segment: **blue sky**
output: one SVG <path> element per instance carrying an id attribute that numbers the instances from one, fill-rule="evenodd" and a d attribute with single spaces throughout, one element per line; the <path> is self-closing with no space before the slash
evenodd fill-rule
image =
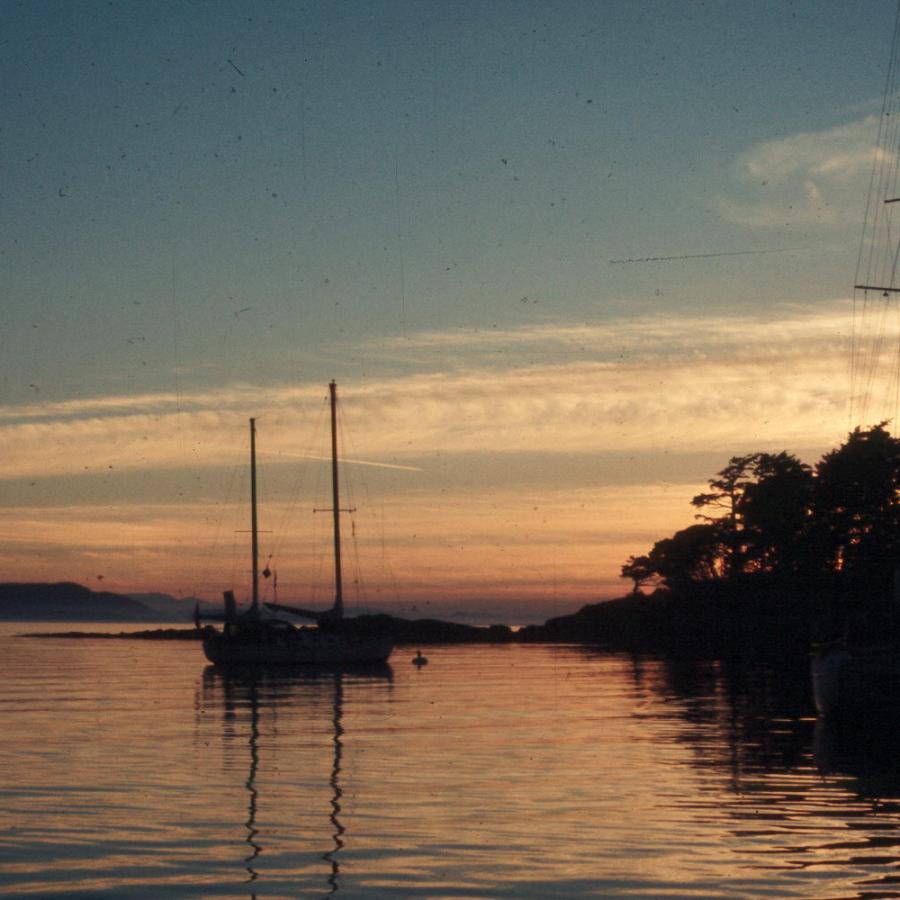
<path id="1" fill-rule="evenodd" d="M 691 519 L 684 502 L 732 453 L 758 449 L 825 450 L 846 430 L 849 300 L 895 10 L 889 2 L 717 3 L 185 3 L 3 2 L 0 263 L 3 279 L 0 441 L 9 448 L 3 476 L 11 524 L 96 520 L 102 511 L 137 528 L 151 497 L 186 523 L 220 486 L 211 471 L 238 461 L 247 414 L 303 417 L 328 380 L 338 379 L 360 432 L 363 457 L 421 468 L 414 487 L 385 474 L 385 500 L 404 522 L 431 508 L 435 546 L 471 548 L 473 580 L 448 592 L 469 599 L 512 580 L 502 572 L 477 580 L 520 520 L 522 497 L 560 505 L 544 531 L 581 550 L 583 561 L 546 576 L 561 549 L 546 536 L 521 543 L 545 561 L 526 594 L 546 597 L 551 582 L 577 600 L 615 592 L 619 558 Z M 1 578 L 24 577 L 10 568 L 33 557 L 35 574 L 79 580 L 84 559 L 105 554 L 100 531 L 90 547 L 61 536 L 51 565 L 34 537 L 9 554 Z M 476 545 L 437 527 L 448 508 L 472 506 L 475 492 L 501 498 L 477 519 L 493 531 Z M 151 589 L 166 553 L 158 547 L 138 580 L 125 574 L 127 551 L 110 584 Z M 393 535 L 407 571 L 413 567 L 413 525 Z M 625 484 L 642 493 L 612 501 L 579 497 Z M 440 593 L 449 564 L 408 592 Z M 106 482 L 90 467 L 108 450 Z M 166 587 L 203 590 L 186 574 Z M 663 256 L 698 258 L 649 262 L 612 262 Z"/>

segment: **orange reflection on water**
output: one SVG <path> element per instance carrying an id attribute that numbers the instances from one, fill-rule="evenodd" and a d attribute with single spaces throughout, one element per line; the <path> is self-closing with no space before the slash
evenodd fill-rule
<path id="1" fill-rule="evenodd" d="M 727 661 L 653 660 L 568 647 L 514 646 L 434 647 L 424 670 L 411 665 L 412 650 L 399 648 L 390 667 L 377 672 L 224 674 L 207 667 L 195 643 L 15 639 L 4 625 L 1 706 L 8 766 L 0 824 L 0 890 L 50 896 L 78 890 L 97 895 L 186 896 L 440 896 L 754 895 L 848 895 L 866 880 L 886 887 L 897 857 L 898 801 L 866 796 L 860 776 L 818 769 L 806 695 L 793 681 Z"/>

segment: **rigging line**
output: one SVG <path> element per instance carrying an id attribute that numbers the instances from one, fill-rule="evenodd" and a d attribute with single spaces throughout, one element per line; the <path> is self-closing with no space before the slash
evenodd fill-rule
<path id="1" fill-rule="evenodd" d="M 896 116 L 891 116 L 889 112 L 897 110 L 897 96 L 898 72 L 900 72 L 900 3 L 898 3 L 897 19 L 895 21 L 895 29 L 892 41 L 891 57 L 888 72 L 884 113 L 888 121 L 887 130 L 887 139 L 882 149 L 885 166 L 888 171 L 890 193 L 885 193 L 883 197 L 890 198 L 896 197 L 896 177 L 898 161 L 897 146 L 898 130 L 900 126 Z M 884 209 L 884 214 L 890 223 L 892 210 Z M 893 103 L 892 109 L 887 110 L 887 103 Z"/>
<path id="2" fill-rule="evenodd" d="M 896 197 L 897 172 L 898 158 L 897 146 L 898 128 L 897 115 L 891 117 L 888 141 L 884 154 L 887 160 L 888 176 L 888 182 L 885 188 L 884 197 Z M 888 253 L 892 243 L 892 233 L 893 207 L 882 204 L 882 215 L 886 225 Z M 891 264 L 889 284 L 893 285 L 897 267 L 897 254 L 900 249 L 900 244 L 895 250 Z M 896 79 L 898 67 L 898 61 L 892 58 L 893 70 L 891 74 L 893 79 L 890 89 L 891 96 L 896 97 Z M 896 101 L 893 107 L 896 111 Z"/>
<path id="3" fill-rule="evenodd" d="M 212 560 L 217 556 L 221 539 L 224 515 L 224 509 L 233 504 L 235 485 L 238 475 L 238 465 L 232 466 L 225 493 L 224 502 L 220 501 L 215 504 L 216 512 L 215 525 L 211 545 L 207 552 L 201 570 L 200 586 L 204 586 L 209 584 L 212 565 Z M 194 594 L 199 590 L 195 587 Z"/>
<path id="4" fill-rule="evenodd" d="M 352 553 L 356 576 L 353 580 L 357 606 L 369 611 L 368 594 L 368 588 L 364 578 L 356 526 L 356 520 L 355 516 L 352 512 L 350 515 L 351 525 L 351 537 Z"/>
<path id="5" fill-rule="evenodd" d="M 898 2 L 891 42 L 890 58 L 876 140 L 857 261 L 855 283 L 893 283 L 884 281 L 883 252 L 890 253 L 892 208 L 876 202 L 877 198 L 894 196 L 894 192 L 889 190 L 892 179 L 896 179 L 898 160 L 896 140 L 900 123 L 897 116 L 889 116 L 896 95 L 900 44 L 900 2 Z M 851 329 L 850 423 L 852 428 L 855 400 L 859 392 L 860 414 L 867 409 L 882 338 L 877 334 L 869 346 L 876 351 L 864 359 L 867 343 L 864 328 L 870 306 L 867 291 L 863 294 L 862 303 L 858 303 L 858 294 L 853 292 L 853 323 Z M 885 231 L 888 243 L 882 247 L 879 235 Z M 895 254 L 891 273 L 896 273 L 897 258 Z M 861 278 L 864 266 L 868 277 Z"/>
<path id="6" fill-rule="evenodd" d="M 311 598 L 314 602 L 324 588 L 325 580 L 324 571 L 327 555 L 322 546 L 324 540 L 321 535 L 322 531 L 319 525 L 319 518 L 315 513 L 315 509 L 325 509 L 329 503 L 325 499 L 327 488 L 323 486 L 325 467 L 315 466 L 314 503 L 312 521 L 311 583 L 310 588 Z M 327 395 L 322 402 L 323 411 L 331 404 Z M 327 490 L 330 491 L 330 478 L 328 478 Z"/>
<path id="7" fill-rule="evenodd" d="M 874 392 L 876 376 L 880 367 L 879 361 L 884 350 L 884 338 L 887 322 L 887 316 L 888 298 L 883 298 L 881 305 L 877 311 L 878 315 L 875 330 L 875 336 L 872 345 L 872 352 L 869 361 L 866 384 L 867 398 Z"/>
<path id="8" fill-rule="evenodd" d="M 896 361 L 894 369 L 894 391 L 893 414 L 892 419 L 895 423 L 897 420 L 898 412 L 900 412 L 900 342 L 898 342 L 896 349 Z"/>
<path id="9" fill-rule="evenodd" d="M 869 299 L 865 312 L 867 325 L 870 333 L 867 355 L 863 360 L 863 375 L 870 380 L 874 377 L 874 372 L 878 367 L 878 358 L 883 335 L 886 303 L 887 298 L 879 293 L 873 298 Z"/>
<path id="10" fill-rule="evenodd" d="M 259 501 L 259 508 L 263 511 L 260 519 L 267 515 L 266 511 L 271 505 L 262 500 L 267 496 L 271 496 L 266 480 L 268 476 L 268 472 L 264 462 L 266 455 L 257 445 L 256 457 L 257 461 L 257 494 Z M 258 592 L 260 602 L 265 602 L 269 596 L 270 588 L 270 580 L 263 575 L 263 571 L 268 568 L 273 554 L 269 553 L 264 567 L 259 572 Z M 271 532 L 260 525 L 258 529 L 258 535 L 271 534 Z M 265 548 L 260 546 L 258 550 L 259 554 L 258 559 L 263 559 Z"/>
<path id="11" fill-rule="evenodd" d="M 877 370 L 877 358 L 879 351 L 880 339 L 879 335 L 880 325 L 880 318 L 877 314 L 877 309 L 872 311 L 872 303 L 867 300 L 863 321 L 868 333 L 866 345 L 866 352 L 860 363 L 861 396 L 862 402 L 860 414 L 867 413 L 875 371 Z"/>
<path id="12" fill-rule="evenodd" d="M 885 387 L 885 397 L 883 405 L 885 411 L 890 413 L 887 417 L 881 416 L 892 422 L 896 420 L 898 408 L 900 408 L 900 342 L 895 347 L 895 358 L 888 383 Z"/>
<path id="13" fill-rule="evenodd" d="M 884 246 L 884 256 L 883 260 L 884 270 L 880 283 L 892 286 L 897 272 L 898 252 L 900 252 L 900 245 L 894 248 L 893 257 L 890 251 L 894 244 L 893 229 L 893 208 L 882 203 L 880 215 L 886 238 Z M 897 176 L 897 134 L 896 115 L 892 120 L 884 154 L 886 161 L 885 167 L 887 171 L 882 196 L 891 197 L 896 194 Z M 895 88 L 891 89 L 892 96 Z"/>
<path id="14" fill-rule="evenodd" d="M 863 416 L 867 415 L 870 406 L 882 351 L 882 346 L 884 327 L 883 306 L 879 315 L 879 309 L 872 309 L 870 302 L 866 309 L 863 324 L 866 331 L 866 336 L 861 348 L 861 354 L 857 374 L 857 381 L 859 397 L 859 409 L 858 414 Z"/>
<path id="15" fill-rule="evenodd" d="M 894 286 L 898 262 L 898 255 L 900 255 L 900 242 L 898 242 L 894 252 L 889 279 L 890 279 L 887 283 L 888 286 Z M 887 226 L 888 241 L 891 242 L 891 233 L 890 220 Z"/>
<path id="16" fill-rule="evenodd" d="M 355 524 L 355 518 L 351 515 L 351 521 L 352 525 L 351 534 L 354 563 L 356 567 L 356 576 L 353 580 L 354 589 L 356 604 L 358 608 L 364 608 L 368 613 L 369 609 L 367 599 L 366 588 L 364 581 L 360 564 L 360 556 Z"/>
<path id="17" fill-rule="evenodd" d="M 386 546 L 385 521 L 386 521 L 384 501 L 382 496 L 380 507 L 380 524 L 381 558 L 381 568 L 382 578 L 388 582 L 392 589 L 392 598 L 395 602 L 399 600 L 399 589 L 395 574 L 392 567 L 388 561 Z"/>
<path id="18" fill-rule="evenodd" d="M 884 352 L 885 337 L 890 306 L 890 298 L 882 298 L 880 306 L 875 312 L 874 334 L 865 373 L 865 391 L 864 396 L 866 403 L 862 411 L 866 413 L 870 401 L 873 397 L 877 375 L 880 368 L 880 361 Z"/>
<path id="19" fill-rule="evenodd" d="M 245 549 L 243 542 L 238 539 L 239 529 L 234 529 L 232 533 L 231 546 L 232 557 L 230 587 L 235 590 L 238 578 L 238 556 L 243 560 Z M 245 465 L 238 465 L 235 469 L 237 476 L 237 498 L 243 498 L 249 495 L 249 490 L 247 486 L 248 474 Z M 249 452 L 249 439 L 245 438 L 242 444 L 245 460 Z M 243 503 L 238 503 L 235 507 L 235 515 L 239 506 L 242 512 L 245 507 Z M 235 520 L 234 524 L 238 524 Z"/>
<path id="20" fill-rule="evenodd" d="M 326 408 L 324 401 L 320 406 L 318 415 L 308 437 L 306 449 L 300 456 L 301 464 L 297 466 L 289 495 L 291 499 L 286 507 L 279 527 L 276 531 L 277 538 L 274 545 L 273 554 L 276 558 L 280 556 L 287 540 L 289 522 L 294 518 L 300 502 L 301 488 L 307 474 L 311 468 L 309 461 L 317 458 L 311 452 L 313 446 L 317 445 L 323 430 L 323 425 Z M 293 460 L 295 456 L 291 454 L 287 457 Z"/>
<path id="21" fill-rule="evenodd" d="M 880 387 L 878 418 L 885 418 L 885 412 L 888 412 L 888 417 L 892 417 L 894 407 L 892 400 L 898 374 L 895 365 L 885 365 L 886 375 L 878 385 L 873 378 L 873 388 Z M 882 339 L 879 349 L 878 359 L 888 355 L 889 349 L 885 336 L 889 335 L 893 336 L 895 343 L 897 334 L 896 321 L 896 307 L 891 303 L 885 301 L 883 309 Z M 893 362 L 893 354 L 885 362 Z"/>
<path id="22" fill-rule="evenodd" d="M 354 495 L 354 485 L 346 464 L 339 456 L 338 462 L 341 469 L 341 478 L 348 507 L 351 525 L 351 536 L 352 560 L 355 571 L 355 576 L 353 580 L 357 606 L 363 605 L 367 607 L 361 595 L 362 585 L 362 568 L 360 564 L 359 544 L 357 540 Z M 347 448 L 344 426 L 344 412 L 342 406 L 338 411 L 337 425 L 340 439 L 340 447 Z"/>
<path id="23" fill-rule="evenodd" d="M 400 597 L 399 584 L 393 567 L 386 552 L 385 517 L 384 503 L 382 499 L 381 508 L 381 547 L 382 551 L 381 566 L 382 579 L 387 582 L 391 589 L 391 599 L 398 602 Z"/>
<path id="24" fill-rule="evenodd" d="M 392 582 L 394 590 L 394 599 L 399 598 L 399 592 L 394 574 L 390 566 L 386 561 L 384 524 L 385 520 L 382 500 L 381 509 L 380 533 L 381 537 L 381 572 Z M 369 485 L 368 479 L 361 475 L 362 490 L 364 495 L 364 508 L 371 518 L 377 518 L 374 512 L 376 508 Z M 368 462 L 356 459 L 344 459 L 343 463 L 371 465 L 381 468 L 394 469 L 408 471 L 422 471 L 419 467 Z M 372 597 L 372 592 L 365 584 L 362 566 L 359 562 L 359 548 L 355 546 L 355 550 L 360 583 L 364 585 L 363 590 L 366 605 L 368 605 L 368 597 Z M 352 435 L 345 439 L 342 432 L 343 445 L 347 448 L 349 454 L 356 457 L 358 449 Z M 351 502 L 350 506 L 356 505 Z M 354 542 L 356 537 L 354 532 Z"/>
<path id="25" fill-rule="evenodd" d="M 351 520 L 353 527 L 351 532 L 353 557 L 356 573 L 355 583 L 357 604 L 367 611 L 370 611 L 370 602 L 371 592 L 364 571 L 360 549 L 360 544 L 357 534 L 356 524 L 358 520 L 355 515 L 351 513 Z M 364 475 L 360 473 L 360 479 L 365 500 L 364 509 L 367 516 L 374 507 L 372 503 L 368 481 Z M 348 485 L 348 506 L 356 512 L 357 505 L 354 499 L 356 484 L 349 475 L 345 475 Z M 353 439 L 344 436 L 343 420 L 339 419 L 342 445 L 355 454 L 356 447 Z M 343 471 L 347 473 L 347 463 L 357 462 L 352 460 L 344 460 L 343 465 Z"/>
<path id="26" fill-rule="evenodd" d="M 356 532 L 354 527 L 353 536 L 353 546 L 355 563 L 357 567 L 357 579 L 360 596 L 358 600 L 367 610 L 372 594 L 364 574 Z M 370 489 L 368 479 L 361 473 L 360 478 L 364 500 L 364 510 L 371 520 L 375 506 Z M 345 438 L 342 429 L 342 446 L 346 447 L 353 456 L 357 456 L 357 447 L 352 437 Z M 421 471 L 416 467 L 384 464 L 368 463 L 380 468 Z M 384 571 L 384 518 L 382 513 L 381 531 L 382 541 L 382 571 Z M 346 463 L 357 464 L 363 461 L 355 459 L 347 459 L 342 461 L 346 467 Z M 350 492 L 355 489 L 355 483 L 351 479 L 347 488 Z M 352 495 L 348 494 L 350 507 L 356 507 L 356 503 L 352 501 Z"/>
<path id="27" fill-rule="evenodd" d="M 884 174 L 882 191 L 877 197 L 882 198 L 896 196 L 898 155 L 897 151 L 898 123 L 895 113 L 897 108 L 896 96 L 898 69 L 900 69 L 900 24 L 895 29 L 895 44 L 892 48 L 892 55 L 889 69 L 884 116 L 886 121 L 884 142 L 879 145 L 881 163 Z M 892 219 L 893 207 L 883 204 L 879 204 L 879 221 L 883 222 L 887 237 L 887 242 L 883 248 L 884 255 L 882 261 L 885 277 L 890 265 L 890 252 L 892 238 Z"/>
<path id="28" fill-rule="evenodd" d="M 863 269 L 863 259 L 865 255 L 867 226 L 870 221 L 870 214 L 875 193 L 876 176 L 880 182 L 883 171 L 883 156 L 880 150 L 884 144 L 888 109 L 892 88 L 892 82 L 897 59 L 898 39 L 900 35 L 900 2 L 897 10 L 891 44 L 890 62 L 884 92 L 871 174 L 864 215 L 864 224 L 857 264 L 857 269 L 855 282 L 860 283 L 860 274 Z M 869 245 L 868 262 L 865 271 L 871 271 L 872 256 L 874 252 L 874 243 Z M 879 210 L 876 209 L 875 216 L 877 221 Z M 872 222 L 873 228 L 876 223 Z"/>

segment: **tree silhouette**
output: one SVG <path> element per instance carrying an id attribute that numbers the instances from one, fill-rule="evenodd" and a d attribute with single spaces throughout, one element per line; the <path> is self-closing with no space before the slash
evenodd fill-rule
<path id="1" fill-rule="evenodd" d="M 745 583 L 761 577 L 791 589 L 802 583 L 838 585 L 841 592 L 879 599 L 886 597 L 895 569 L 900 563 L 900 439 L 891 436 L 886 421 L 872 427 L 854 429 L 842 445 L 824 455 L 813 470 L 787 451 L 736 456 L 708 482 L 710 490 L 692 498 L 692 506 L 707 511 L 697 515 L 704 521 L 656 542 L 646 556 L 631 556 L 621 570 L 622 577 L 633 579 L 635 593 L 658 577 L 669 589 L 687 591 L 698 582 L 741 578 Z"/>
<path id="2" fill-rule="evenodd" d="M 717 517 L 701 514 L 697 517 L 717 526 L 728 550 L 725 570 L 727 575 L 734 575 L 741 571 L 743 565 L 741 549 L 741 525 L 740 506 L 745 491 L 750 482 L 750 477 L 760 454 L 749 455 L 732 457 L 728 465 L 719 472 L 715 478 L 709 480 L 710 492 L 698 494 L 691 501 L 692 505 L 701 509 L 706 508 L 724 509 L 724 515 Z"/>
<path id="3" fill-rule="evenodd" d="M 742 556 L 745 573 L 755 571 L 779 574 L 798 574 L 808 568 L 809 545 L 807 537 L 814 486 L 812 470 L 793 455 L 783 451 L 778 454 L 757 453 L 753 465 L 753 474 L 757 480 L 746 484 L 737 504 L 743 528 L 742 539 Z"/>
<path id="4" fill-rule="evenodd" d="M 641 593 L 641 587 L 658 579 L 658 574 L 655 570 L 653 563 L 648 556 L 636 556 L 631 555 L 621 569 L 621 577 L 631 579 L 633 583 L 632 593 L 636 595 Z"/>
<path id="5" fill-rule="evenodd" d="M 646 558 L 649 564 L 648 568 L 658 575 L 668 587 L 676 589 L 684 588 L 696 583 L 722 578 L 726 573 L 727 546 L 718 525 L 711 523 L 700 523 L 676 532 L 674 536 L 657 541 Z"/>
<path id="6" fill-rule="evenodd" d="M 839 448 L 826 454 L 816 466 L 814 513 L 815 533 L 825 569 L 844 573 L 850 581 L 861 587 L 884 587 L 890 580 L 900 557 L 900 442 L 886 430 L 887 421 L 865 430 L 857 427 Z"/>

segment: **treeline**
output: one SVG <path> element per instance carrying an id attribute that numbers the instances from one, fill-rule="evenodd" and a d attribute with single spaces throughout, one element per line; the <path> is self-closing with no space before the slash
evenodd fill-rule
<path id="1" fill-rule="evenodd" d="M 694 595 L 714 585 L 781 585 L 797 593 L 825 587 L 848 598 L 883 600 L 890 596 L 894 571 L 900 560 L 900 439 L 891 436 L 886 421 L 868 429 L 856 428 L 842 445 L 827 453 L 812 468 L 790 453 L 754 453 L 734 458 L 708 482 L 709 490 L 692 498 L 700 521 L 656 542 L 646 555 L 630 557 L 622 567 L 621 576 L 632 581 L 635 595 L 644 587 L 664 588 L 676 595 Z"/>

